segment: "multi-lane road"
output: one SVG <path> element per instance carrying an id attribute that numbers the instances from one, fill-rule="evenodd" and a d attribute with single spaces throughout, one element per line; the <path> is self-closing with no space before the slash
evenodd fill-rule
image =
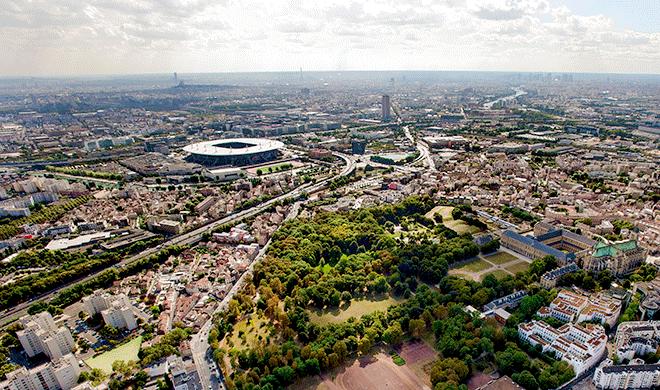
<path id="1" fill-rule="evenodd" d="M 162 249 L 174 245 L 192 245 L 200 241 L 204 233 L 209 232 L 221 225 L 240 220 L 250 217 L 259 213 L 266 209 L 276 202 L 291 197 L 295 198 L 299 196 L 304 192 L 312 193 L 321 190 L 331 178 L 327 178 L 316 183 L 308 183 L 301 186 L 288 193 L 281 195 L 252 208 L 238 212 L 233 213 L 223 218 L 183 234 L 174 237 L 154 248 L 149 248 L 135 255 L 121 261 L 116 267 L 121 268 L 128 264 L 156 253 Z M 6 324 L 15 320 L 27 314 L 27 310 L 33 303 L 40 302 L 48 302 L 65 289 L 77 284 L 87 282 L 91 280 L 110 267 L 93 272 L 86 276 L 59 287 L 32 299 L 28 302 L 22 303 L 8 310 L 0 316 L 0 322 Z M 355 163 L 352 157 L 339 153 L 335 153 L 335 155 L 345 160 L 346 164 L 341 171 L 339 175 L 344 176 L 350 173 L 355 167 Z"/>

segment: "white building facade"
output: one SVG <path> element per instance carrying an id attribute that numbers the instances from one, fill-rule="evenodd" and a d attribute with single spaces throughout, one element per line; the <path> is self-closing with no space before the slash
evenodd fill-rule
<path id="1" fill-rule="evenodd" d="M 43 312 L 35 315 L 23 317 L 20 321 L 24 329 L 17 332 L 17 336 L 21 344 L 30 358 L 40 353 L 45 353 L 49 358 L 54 359 L 60 358 L 72 352 L 75 348 L 75 343 L 69 329 L 65 327 L 58 328 L 49 312 Z"/>
<path id="2" fill-rule="evenodd" d="M 81 370 L 74 355 L 69 353 L 69 354 L 45 364 L 33 368 L 29 370 L 23 367 L 6 374 L 7 380 L 0 382 L 0 390 L 69 390 L 76 386 Z"/>

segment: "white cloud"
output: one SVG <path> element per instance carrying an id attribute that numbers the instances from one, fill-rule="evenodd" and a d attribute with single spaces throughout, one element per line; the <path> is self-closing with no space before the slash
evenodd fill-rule
<path id="1" fill-rule="evenodd" d="M 119 73 L 295 70 L 301 66 L 308 70 L 354 69 L 359 70 L 382 69 L 552 71 L 660 72 L 659 52 L 660 34 L 616 29 L 615 15 L 577 15 L 566 5 L 552 7 L 547 0 L 307 0 L 224 0 L 6 0 L 0 3 L 0 75 L 37 75 Z"/>

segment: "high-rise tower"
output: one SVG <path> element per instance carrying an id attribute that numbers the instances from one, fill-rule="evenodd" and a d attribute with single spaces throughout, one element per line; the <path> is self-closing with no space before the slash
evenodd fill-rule
<path id="1" fill-rule="evenodd" d="M 390 96 L 386 94 L 382 96 L 382 118 L 383 120 L 391 118 L 390 117 Z"/>

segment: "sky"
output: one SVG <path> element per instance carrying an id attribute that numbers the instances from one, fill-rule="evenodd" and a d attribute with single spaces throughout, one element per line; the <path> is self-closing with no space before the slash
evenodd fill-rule
<path id="1" fill-rule="evenodd" d="M 660 3 L 656 0 L 272 0 L 1 0 L 0 5 L 0 76 L 56 76 L 79 75 L 280 71 L 412 70 L 623 73 L 659 74 L 660 69 Z"/>

